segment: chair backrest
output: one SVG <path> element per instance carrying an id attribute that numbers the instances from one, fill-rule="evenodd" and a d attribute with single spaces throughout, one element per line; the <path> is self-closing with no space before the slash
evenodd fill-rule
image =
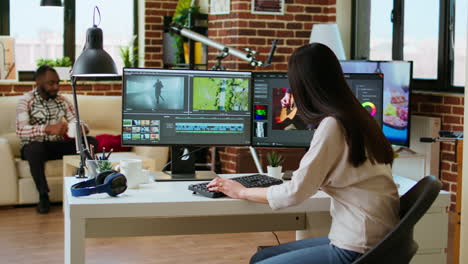
<path id="1" fill-rule="evenodd" d="M 428 210 L 437 197 L 442 187 L 442 183 L 433 176 L 427 176 L 422 179 L 400 198 L 400 222 L 375 246 L 354 262 L 352 264 L 369 264 L 373 263 L 384 264 L 395 264 L 393 263 L 405 264 L 409 263 L 412 258 L 415 254 L 418 248 L 417 244 L 413 238 L 413 231 L 415 225 Z"/>

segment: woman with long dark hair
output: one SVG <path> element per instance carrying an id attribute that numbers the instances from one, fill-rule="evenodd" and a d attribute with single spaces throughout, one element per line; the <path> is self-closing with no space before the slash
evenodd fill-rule
<path id="1" fill-rule="evenodd" d="M 393 150 L 376 122 L 360 104 L 345 81 L 341 67 L 335 55 L 327 46 L 317 43 L 312 43 L 297 49 L 290 58 L 288 74 L 292 94 L 302 118 L 307 122 L 315 126 L 316 130 L 309 149 L 302 159 L 299 167 L 294 173 L 291 181 L 266 188 L 246 188 L 234 181 L 228 179 L 216 178 L 208 185 L 212 191 L 220 191 L 231 197 L 269 204 L 271 208 L 275 210 L 295 205 L 310 197 L 320 189 L 331 196 L 331 207 L 332 225 L 328 237 L 306 239 L 263 249 L 252 257 L 251 263 L 273 264 L 286 263 L 338 263 L 343 264 L 351 263 L 379 242 L 399 221 L 399 197 L 391 172 L 391 165 L 393 161 Z"/>

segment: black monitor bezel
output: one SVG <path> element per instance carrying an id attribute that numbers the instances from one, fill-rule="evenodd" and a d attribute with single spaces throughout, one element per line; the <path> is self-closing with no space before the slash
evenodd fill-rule
<path id="1" fill-rule="evenodd" d="M 216 147 L 231 146 L 251 146 L 252 140 L 252 136 L 251 131 L 253 130 L 248 131 L 249 135 L 250 143 L 248 144 L 196 144 L 198 143 L 183 144 L 179 143 L 175 144 L 124 144 L 123 135 L 123 121 L 125 101 L 126 81 L 125 83 L 126 78 L 125 71 L 128 70 L 146 70 L 165 71 L 169 72 L 180 71 L 195 71 L 211 73 L 214 72 L 220 72 L 222 71 L 217 71 L 194 69 L 170 69 L 156 68 L 124 67 L 122 74 L 122 98 L 121 111 L 122 109 L 121 118 L 121 145 L 124 147 L 137 147 L 141 146 L 162 147 L 172 147 L 170 146 L 179 147 L 190 147 L 192 146 L 197 147 L 201 147 L 205 146 L 207 147 L 212 146 Z M 221 72 L 244 73 L 250 73 L 250 78 L 249 101 L 250 112 L 252 112 L 253 97 L 252 84 L 252 71 L 223 71 Z M 252 126 L 252 117 L 250 114 L 250 123 Z"/>
<path id="2" fill-rule="evenodd" d="M 393 146 L 404 147 L 410 148 L 411 134 L 411 100 L 412 95 L 413 79 L 413 69 L 414 64 L 413 61 L 403 60 L 341 60 L 340 63 L 343 62 L 360 62 L 381 63 L 409 63 L 410 65 L 410 71 L 408 91 L 408 119 L 409 119 L 407 128 L 408 130 L 407 135 L 407 139 L 403 144 L 399 144 L 402 142 L 398 142 L 396 143 L 391 141 L 387 138 Z M 382 121 L 382 125 L 383 127 L 383 123 Z M 383 128 L 382 126 L 382 130 L 383 132 Z M 384 89 L 385 91 L 385 86 Z"/>

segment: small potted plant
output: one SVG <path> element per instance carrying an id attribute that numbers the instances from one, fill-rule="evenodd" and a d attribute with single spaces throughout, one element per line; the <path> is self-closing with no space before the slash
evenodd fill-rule
<path id="1" fill-rule="evenodd" d="M 67 80 L 70 79 L 70 74 L 72 63 L 70 58 L 65 56 L 65 57 L 53 59 L 49 59 L 43 58 L 37 60 L 37 66 L 39 67 L 46 64 L 54 68 L 59 76 L 59 79 L 63 80 Z"/>
<path id="2" fill-rule="evenodd" d="M 282 168 L 282 164 L 284 160 L 284 157 L 280 154 L 274 151 L 267 154 L 267 160 L 269 164 L 267 167 L 268 175 L 272 177 L 278 178 L 280 179 L 281 178 Z"/>

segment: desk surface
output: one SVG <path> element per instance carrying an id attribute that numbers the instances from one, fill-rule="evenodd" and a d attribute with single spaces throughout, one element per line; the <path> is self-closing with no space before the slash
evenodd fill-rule
<path id="1" fill-rule="evenodd" d="M 194 194 L 188 190 L 188 185 L 195 182 L 157 182 L 145 184 L 141 184 L 139 189 L 129 189 L 124 193 L 117 197 L 111 197 L 104 193 L 81 197 L 72 197 L 70 190 L 71 185 L 80 181 L 80 180 L 73 177 L 65 177 L 64 182 L 64 190 L 66 205 L 74 209 L 73 211 L 83 216 L 92 218 L 107 217 L 146 216 L 165 216 L 170 217 L 174 216 L 213 215 L 227 215 L 240 213 L 244 214 L 273 213 L 317 211 L 329 211 L 330 201 L 330 197 L 326 194 L 320 191 L 309 199 L 298 205 L 280 210 L 274 211 L 266 204 L 255 203 L 247 201 L 228 198 L 221 198 L 213 199 Z M 415 181 L 406 178 L 395 176 L 394 179 L 399 185 L 399 192 L 401 196 L 414 185 Z M 220 175 L 223 177 L 230 177 L 239 176 L 239 174 L 234 174 L 230 175 Z"/>

